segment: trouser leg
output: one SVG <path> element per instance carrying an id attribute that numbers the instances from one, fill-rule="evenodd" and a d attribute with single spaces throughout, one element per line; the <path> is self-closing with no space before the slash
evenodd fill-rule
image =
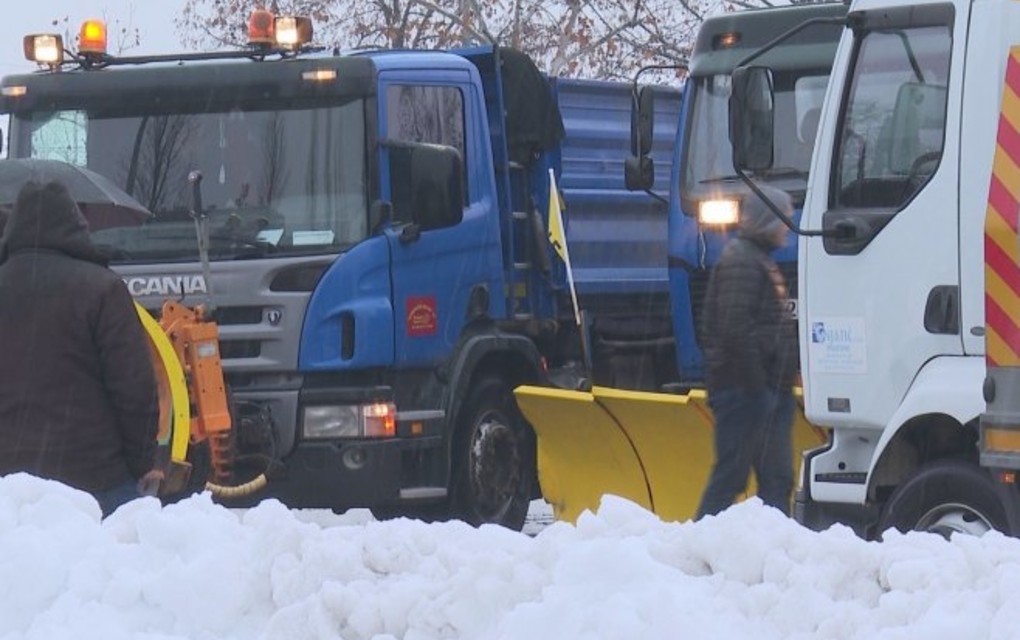
<path id="1" fill-rule="evenodd" d="M 764 504 L 777 508 L 785 514 L 789 515 L 793 482 L 792 426 L 795 407 L 795 401 L 791 392 L 787 390 L 769 394 L 769 409 L 764 416 L 761 425 L 760 450 L 754 464 L 758 487 L 758 495 Z"/>
<path id="2" fill-rule="evenodd" d="M 98 492 L 93 494 L 100 506 L 104 518 L 112 514 L 116 509 L 124 504 L 140 497 L 135 481 L 130 481 L 107 490 Z"/>
<path id="3" fill-rule="evenodd" d="M 697 513 L 697 518 L 718 513 L 730 506 L 738 495 L 746 489 L 752 463 L 754 432 L 756 425 L 756 397 L 738 390 L 724 390 L 709 393 L 709 403 L 714 417 L 714 429 L 715 461 Z"/>

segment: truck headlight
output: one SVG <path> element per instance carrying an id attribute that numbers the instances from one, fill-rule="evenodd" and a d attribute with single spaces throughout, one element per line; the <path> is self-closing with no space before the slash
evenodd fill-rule
<path id="1" fill-rule="evenodd" d="M 701 201 L 698 206 L 698 219 L 702 224 L 711 225 L 728 225 L 737 224 L 739 217 L 739 202 L 731 199 L 714 199 Z"/>
<path id="2" fill-rule="evenodd" d="M 312 439 L 365 438 L 393 437 L 395 435 L 396 409 L 392 402 L 380 402 L 361 405 L 334 405 L 308 406 L 303 409 L 302 432 L 305 438 Z"/>

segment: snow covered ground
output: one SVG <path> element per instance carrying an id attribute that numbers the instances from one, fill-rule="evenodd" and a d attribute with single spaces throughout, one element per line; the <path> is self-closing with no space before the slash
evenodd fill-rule
<path id="1" fill-rule="evenodd" d="M 458 522 L 427 524 L 406 520 L 375 522 L 365 510 L 337 516 L 323 511 L 290 511 L 273 501 L 247 511 L 231 511 L 201 495 L 163 509 L 155 499 L 136 500 L 101 523 L 97 504 L 87 495 L 25 474 L 0 479 L 0 640 L 335 639 L 667 639 L 939 639 L 1020 637 L 1020 541 L 992 533 L 980 538 L 958 537 L 949 542 L 930 534 L 889 535 L 884 543 L 864 542 L 842 526 L 816 534 L 752 500 L 699 523 L 665 523 L 630 502 L 608 497 L 597 514 L 586 514 L 574 525 L 558 522 L 543 526 L 549 513 L 535 513 L 533 537 L 493 526 L 474 529 Z"/>

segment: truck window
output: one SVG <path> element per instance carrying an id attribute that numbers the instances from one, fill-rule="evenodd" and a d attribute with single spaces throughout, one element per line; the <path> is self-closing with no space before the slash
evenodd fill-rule
<path id="1" fill-rule="evenodd" d="M 951 49 L 951 34 L 948 26 L 927 26 L 913 28 L 865 32 L 858 40 L 852 65 L 853 70 L 843 109 L 845 115 L 835 156 L 831 205 L 835 208 L 874 208 L 898 210 L 908 203 L 925 185 L 938 167 L 945 139 L 947 91 Z"/>
<path id="2" fill-rule="evenodd" d="M 154 214 L 144 225 L 135 218 L 111 222 L 109 216 L 95 218 L 85 209 L 94 242 L 107 250 L 116 262 L 140 262 L 171 259 L 194 259 L 198 249 L 191 217 L 192 197 L 187 177 L 191 170 L 202 171 L 203 204 L 210 221 L 210 258 L 223 261 L 264 251 L 277 256 L 310 253 L 334 253 L 363 240 L 368 234 L 368 210 L 364 100 L 353 100 L 344 104 L 304 109 L 274 108 L 265 104 L 199 112 L 139 110 L 126 103 L 121 111 L 83 110 L 18 114 L 12 125 L 13 156 L 59 159 L 86 167 L 110 179 Z"/>
<path id="3" fill-rule="evenodd" d="M 56 113 L 41 126 L 33 130 L 31 143 L 37 158 L 60 161 L 81 166 L 87 166 L 87 121 L 84 113 L 76 111 L 63 111 Z"/>
<path id="4" fill-rule="evenodd" d="M 387 90 L 387 137 L 395 141 L 438 144 L 455 148 L 463 160 L 465 190 L 468 183 L 466 172 L 469 160 L 466 155 L 463 98 L 459 88 L 448 86 L 420 85 L 392 85 Z"/>

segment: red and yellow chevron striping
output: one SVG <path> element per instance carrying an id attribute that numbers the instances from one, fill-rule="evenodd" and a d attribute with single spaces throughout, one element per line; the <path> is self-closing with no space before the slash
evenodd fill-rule
<path id="1" fill-rule="evenodd" d="M 985 297 L 986 319 L 986 362 L 989 367 L 1020 367 L 1020 240 L 1017 233 L 1020 204 L 1020 47 L 1011 47 L 1007 63 L 985 222 Z"/>

